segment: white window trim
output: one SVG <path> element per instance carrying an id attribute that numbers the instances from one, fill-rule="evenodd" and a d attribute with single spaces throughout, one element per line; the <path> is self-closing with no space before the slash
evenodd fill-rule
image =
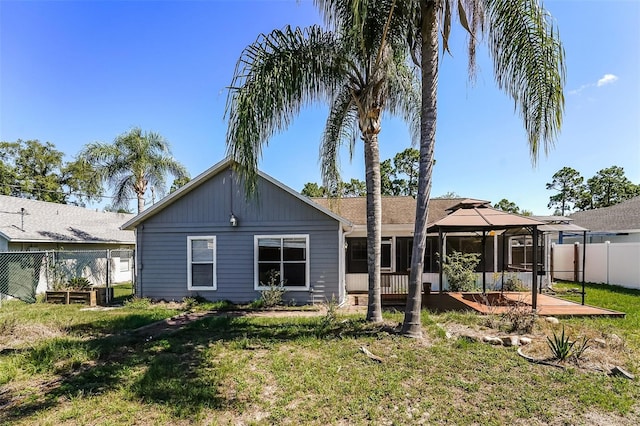
<path id="1" fill-rule="evenodd" d="M 395 246 L 396 242 L 395 239 L 395 235 L 390 237 L 381 237 L 381 247 L 380 252 L 382 257 L 382 245 L 390 245 L 390 266 L 386 267 L 382 267 L 382 259 L 380 263 L 381 267 L 381 271 L 386 272 L 396 272 L 395 263 Z"/>
<path id="2" fill-rule="evenodd" d="M 217 290 L 217 245 L 215 236 L 187 236 L 187 284 L 188 290 L 203 291 L 212 291 Z M 192 240 L 209 240 L 211 239 L 213 243 L 213 286 L 192 286 Z"/>
<path id="3" fill-rule="evenodd" d="M 261 286 L 259 280 L 259 265 L 258 261 L 259 257 L 259 250 L 258 243 L 259 239 L 274 238 L 285 239 L 294 238 L 305 239 L 306 248 L 305 275 L 306 279 L 305 286 L 284 286 L 283 288 L 288 291 L 302 291 L 309 290 L 310 286 L 310 263 L 309 234 L 279 234 L 275 235 L 254 235 L 254 290 L 260 291 L 269 289 L 269 286 Z M 282 266 L 282 259 L 280 263 Z"/>

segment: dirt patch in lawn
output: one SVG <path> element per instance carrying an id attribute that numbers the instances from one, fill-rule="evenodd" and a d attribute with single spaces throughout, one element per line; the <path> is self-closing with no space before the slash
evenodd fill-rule
<path id="1" fill-rule="evenodd" d="M 540 317 L 530 333 L 508 333 L 502 330 L 478 325 L 467 325 L 456 323 L 439 324 L 445 331 L 448 338 L 453 339 L 461 338 L 489 344 L 488 340 L 495 337 L 507 340 L 511 337 L 520 338 L 514 346 L 520 347 L 520 352 L 530 360 L 540 361 L 563 368 L 572 368 L 585 372 L 599 372 L 609 374 L 614 367 L 628 365 L 630 361 L 630 351 L 621 337 L 615 334 L 596 333 L 588 329 L 571 329 L 567 327 L 565 331 L 571 341 L 576 341 L 576 349 L 587 338 L 587 347 L 579 357 L 571 356 L 563 361 L 555 360 L 548 343 L 547 337 L 553 338 L 554 333 L 560 337 L 562 326 L 558 324 L 553 324 Z M 500 346 L 512 346 L 511 342 Z M 522 344 L 523 336 L 526 343 Z M 532 340 L 528 343 L 526 339 Z"/>

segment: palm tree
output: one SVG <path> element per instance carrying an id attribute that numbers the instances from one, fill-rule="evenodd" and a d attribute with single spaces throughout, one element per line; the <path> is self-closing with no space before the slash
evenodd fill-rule
<path id="1" fill-rule="evenodd" d="M 409 33 L 408 42 L 416 47 L 414 58 L 419 56 L 422 73 L 422 95 L 419 186 L 417 201 L 409 292 L 402 331 L 405 335 L 415 337 L 421 336 L 421 323 L 420 314 L 421 304 L 420 281 L 425 250 L 426 231 L 436 130 L 439 48 L 440 34 L 442 38 L 443 51 L 447 50 L 453 11 L 457 9 L 460 23 L 469 34 L 469 67 L 472 78 L 474 72 L 476 44 L 486 32 L 489 51 L 493 60 L 495 77 L 499 88 L 505 90 L 513 99 L 523 121 L 527 134 L 532 162 L 536 163 L 541 143 L 546 154 L 555 141 L 562 122 L 564 103 L 563 89 L 565 80 L 564 51 L 552 18 L 537 0 L 417 0 L 405 11 L 407 19 L 413 19 L 415 31 Z"/>
<path id="2" fill-rule="evenodd" d="M 321 142 L 320 154 L 323 183 L 330 193 L 340 180 L 338 161 L 339 147 L 347 143 L 352 153 L 357 134 L 363 139 L 365 156 L 367 200 L 367 226 L 369 293 L 367 321 L 381 322 L 380 269 L 381 218 L 380 174 L 378 134 L 381 128 L 382 111 L 386 110 L 402 117 L 410 123 L 417 123 L 419 94 L 415 72 L 406 59 L 408 52 L 404 39 L 404 30 L 391 22 L 395 1 L 380 1 L 357 25 L 353 19 L 362 17 L 351 13 L 348 0 L 336 7 L 324 10 L 325 21 L 334 31 L 326 31 L 317 26 L 302 29 L 289 27 L 260 35 L 256 41 L 244 50 L 235 69 L 227 104 L 229 123 L 227 138 L 228 153 L 237 163 L 249 194 L 255 191 L 257 162 L 267 141 L 275 132 L 284 130 L 303 105 L 324 99 L 331 105 Z M 363 31 L 350 31 L 360 24 Z"/>
<path id="3" fill-rule="evenodd" d="M 86 145 L 78 156 L 94 166 L 101 180 L 107 182 L 114 190 L 114 206 L 127 206 L 129 198 L 137 197 L 138 203 L 138 214 L 144 210 L 144 197 L 147 189 L 151 188 L 160 192 L 164 190 L 167 173 L 179 179 L 189 177 L 185 167 L 174 159 L 171 154 L 169 144 L 162 136 L 154 132 L 145 132 L 136 127 L 116 138 L 112 145 L 98 142 Z"/>

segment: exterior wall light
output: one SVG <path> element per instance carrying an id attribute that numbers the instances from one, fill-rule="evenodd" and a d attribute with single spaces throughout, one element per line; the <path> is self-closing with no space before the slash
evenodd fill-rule
<path id="1" fill-rule="evenodd" d="M 236 227 L 238 224 L 238 220 L 232 212 L 230 216 L 229 222 L 232 227 Z"/>

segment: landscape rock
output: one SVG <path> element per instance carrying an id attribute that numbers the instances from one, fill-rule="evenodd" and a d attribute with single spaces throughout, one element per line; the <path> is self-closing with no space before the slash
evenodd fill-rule
<path id="1" fill-rule="evenodd" d="M 606 340 L 598 338 L 594 338 L 592 341 L 600 347 L 604 348 L 605 347 L 607 346 Z"/>
<path id="2" fill-rule="evenodd" d="M 501 338 L 492 336 L 483 336 L 483 342 L 485 342 L 494 345 L 502 345 L 503 343 Z"/>
<path id="3" fill-rule="evenodd" d="M 478 336 L 467 334 L 461 334 L 459 337 L 459 338 L 464 339 L 471 342 L 477 342 L 480 340 Z"/>
<path id="4" fill-rule="evenodd" d="M 519 344 L 519 340 L 517 336 L 505 336 L 501 338 L 502 342 L 503 345 L 507 347 L 514 346 L 518 346 Z"/>
<path id="5" fill-rule="evenodd" d="M 527 345 L 532 343 L 532 339 L 528 337 L 522 336 L 519 339 L 521 345 Z"/>
<path id="6" fill-rule="evenodd" d="M 609 337 L 610 345 L 613 347 L 620 347 L 624 346 L 624 341 L 621 337 L 616 334 L 614 334 L 612 333 Z"/>
<path id="7" fill-rule="evenodd" d="M 634 380 L 635 376 L 629 372 L 628 372 L 621 367 L 617 366 L 616 365 L 613 369 L 612 367 L 610 374 L 614 376 L 620 376 L 626 378 L 630 380 Z"/>
<path id="8" fill-rule="evenodd" d="M 550 323 L 555 325 L 559 324 L 559 320 L 557 318 L 549 316 L 550 317 L 545 317 L 545 320 Z"/>

